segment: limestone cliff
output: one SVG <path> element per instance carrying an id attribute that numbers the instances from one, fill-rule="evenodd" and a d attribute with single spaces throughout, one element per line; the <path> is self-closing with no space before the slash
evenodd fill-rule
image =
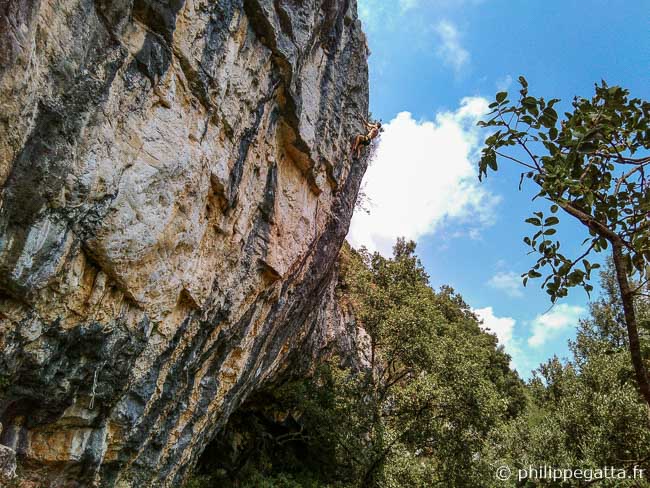
<path id="1" fill-rule="evenodd" d="M 337 255 L 345 236 L 366 162 L 351 163 L 347 155 L 352 135 L 361 129 L 359 115 L 368 113 L 367 48 L 353 0 L 0 0 L 0 417 L 3 427 L 0 443 L 17 453 L 19 479 L 36 481 L 31 486 L 177 486 L 238 405 L 289 368 L 304 366 L 331 344 L 347 344 L 331 298 Z"/>

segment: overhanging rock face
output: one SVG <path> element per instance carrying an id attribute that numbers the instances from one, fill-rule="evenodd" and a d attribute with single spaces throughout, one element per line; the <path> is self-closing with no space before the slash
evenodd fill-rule
<path id="1" fill-rule="evenodd" d="M 350 142 L 368 108 L 367 49 L 353 0 L 5 0 L 0 5 L 0 380 L 1 443 L 18 453 L 18 476 L 55 487 L 72 480 L 79 486 L 176 486 L 240 402 L 291 366 L 290 357 L 313 354 L 326 341 L 339 341 L 321 320 L 332 288 L 337 255 L 346 234 L 366 162 L 349 161 Z"/>

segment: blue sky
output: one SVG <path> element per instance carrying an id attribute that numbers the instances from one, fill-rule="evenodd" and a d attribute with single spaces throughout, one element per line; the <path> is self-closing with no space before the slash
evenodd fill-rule
<path id="1" fill-rule="evenodd" d="M 594 83 L 602 80 L 629 88 L 634 96 L 650 99 L 650 0 L 566 0 L 562 1 L 450 0 L 359 0 L 359 10 L 370 47 L 371 112 L 387 125 L 364 183 L 369 213 L 356 212 L 349 237 L 354 246 L 364 245 L 389 255 L 391 245 L 399 235 L 417 240 L 419 253 L 435 288 L 445 283 L 453 286 L 490 326 L 513 357 L 513 365 L 524 378 L 550 355 L 568 356 L 567 340 L 574 337 L 577 319 L 587 311 L 587 296 L 578 289 L 547 313 L 551 303 L 536 281 L 523 288 L 519 277 L 533 261 L 521 239 L 531 230 L 524 220 L 534 210 L 545 209 L 544 202 L 531 202 L 532 186 L 518 192 L 519 170 L 509 165 L 480 185 L 476 177 L 477 154 L 484 136 L 474 125 L 496 93 L 502 89 L 517 90 L 518 75 L 527 77 L 532 94 L 563 100 L 565 110 L 574 95 L 591 96 Z M 566 220 L 558 232 L 564 246 L 577 251 L 584 237 L 581 228 Z"/>

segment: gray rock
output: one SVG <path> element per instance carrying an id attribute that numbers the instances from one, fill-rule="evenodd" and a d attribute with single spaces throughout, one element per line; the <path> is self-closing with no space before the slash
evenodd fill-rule
<path id="1" fill-rule="evenodd" d="M 16 476 L 16 453 L 11 449 L 5 446 L 0 445 L 0 481 L 4 481 L 7 482 L 14 479 Z"/>
<path id="2" fill-rule="evenodd" d="M 178 485 L 242 401 L 289 370 L 308 367 L 331 342 L 353 354 L 359 340 L 332 299 L 337 256 L 345 237 L 366 163 L 348 159 L 350 143 L 368 109 L 367 48 L 353 0 L 168 0 L 61 0 L 55 3 L 30 0 L 7 0 L 0 16 L 0 287 L 0 421 L 6 426 L 0 440 L 16 452 L 25 478 L 46 485 L 142 487 Z"/>

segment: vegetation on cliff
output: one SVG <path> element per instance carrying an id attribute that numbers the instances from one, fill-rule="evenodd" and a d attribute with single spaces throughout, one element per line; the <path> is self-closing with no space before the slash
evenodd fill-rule
<path id="1" fill-rule="evenodd" d="M 241 472 L 223 470 L 204 486 L 225 486 L 226 480 L 246 486 L 259 486 L 260 480 L 265 479 L 265 486 L 285 486 L 286 479 L 294 479 L 297 486 L 430 486 L 446 481 L 455 485 L 467 484 L 478 486 L 489 470 L 479 453 L 485 448 L 484 441 L 499 426 L 521 414 L 526 402 L 523 384 L 509 368 L 509 358 L 496 344 L 496 337 L 481 330 L 478 321 L 462 298 L 447 286 L 437 293 L 429 287 L 427 275 L 414 253 L 415 245 L 399 240 L 395 246 L 393 259 L 345 248 L 341 256 L 341 275 L 339 294 L 352 305 L 356 318 L 368 332 L 367 369 L 357 371 L 341 368 L 337 357 L 320 366 L 312 379 L 289 382 L 268 397 L 276 412 L 290 412 L 296 421 L 293 430 L 280 433 L 266 449 L 257 450 Z M 268 440 L 270 434 L 263 429 L 253 435 Z"/>
<path id="2" fill-rule="evenodd" d="M 509 360 L 492 335 L 481 330 L 479 323 L 461 297 L 448 287 L 436 292 L 428 286 L 427 276 L 414 253 L 414 244 L 398 241 L 391 259 L 345 248 L 341 256 L 342 277 L 338 292 L 349 301 L 370 335 L 367 370 L 357 371 L 341 368 L 337 357 L 319 367 L 312 378 L 290 381 L 255 402 L 258 406 L 235 416 L 229 428 L 233 435 L 205 456 L 200 471 L 187 487 L 422 487 L 435 486 L 480 487 L 537 486 L 538 480 L 499 480 L 494 476 L 498 466 L 508 466 L 515 474 L 532 466 L 576 466 L 594 470 L 605 467 L 650 469 L 650 432 L 647 408 L 637 390 L 627 352 L 624 317 L 611 262 L 601 274 L 603 295 L 591 305 L 591 317 L 581 322 L 577 340 L 571 343 L 572 357 L 568 362 L 555 358 L 540 366 L 526 385 L 508 367 Z M 601 480 L 600 486 L 649 486 L 644 480 Z M 639 306 L 640 316 L 647 317 L 647 307 Z"/>

